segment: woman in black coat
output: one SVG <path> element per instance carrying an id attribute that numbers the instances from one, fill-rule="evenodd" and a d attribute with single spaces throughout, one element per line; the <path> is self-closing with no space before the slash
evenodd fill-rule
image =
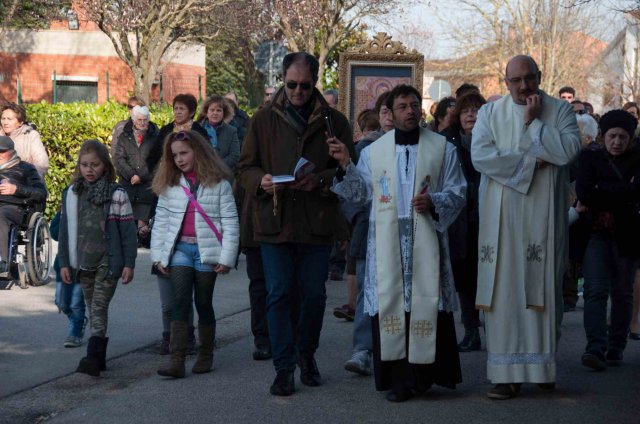
<path id="1" fill-rule="evenodd" d="M 208 98 L 204 103 L 202 107 L 198 118 L 198 122 L 206 131 L 211 144 L 228 167 L 233 171 L 240 155 L 240 142 L 238 136 L 237 129 L 233 126 L 226 123 L 225 120 L 233 114 L 233 109 L 227 100 L 217 94 Z"/>
<path id="2" fill-rule="evenodd" d="M 160 157 L 157 152 L 162 150 L 158 135 L 158 127 L 151 121 L 148 108 L 144 106 L 135 106 L 132 111 L 132 119 L 127 123 L 118 139 L 115 151 L 114 164 L 121 184 L 126 191 L 132 205 L 134 217 L 137 221 L 139 242 L 144 244 L 149 235 L 148 223 L 150 218 L 152 206 L 156 201 L 156 197 L 151 188 L 153 173 Z"/>
<path id="3" fill-rule="evenodd" d="M 584 325 L 587 343 L 582 359 L 582 365 L 597 370 L 605 370 L 607 362 L 616 363 L 622 360 L 631 321 L 633 288 L 636 261 L 640 256 L 639 238 L 640 234 L 640 216 L 637 211 L 640 200 L 640 151 L 631 143 L 638 121 L 624 110 L 614 110 L 603 115 L 599 123 L 605 145 L 583 150 L 579 158 L 576 185 L 578 201 L 576 210 L 583 213 L 581 219 L 587 219 L 589 237 L 583 261 L 584 287 Z M 611 297 L 611 320 L 607 326 L 607 300 Z"/>
<path id="4" fill-rule="evenodd" d="M 475 307 L 475 301 L 477 286 L 478 237 L 479 231 L 478 189 L 480 182 L 480 173 L 475 170 L 472 164 L 470 151 L 472 131 L 476 121 L 479 108 L 487 102 L 478 92 L 471 92 L 456 99 L 456 105 L 451 118 L 451 124 L 446 132 L 448 141 L 455 145 L 458 157 L 467 182 L 466 205 L 456 220 L 448 229 L 449 241 L 452 269 L 461 307 L 462 320 L 465 330 L 464 339 L 458 344 L 458 351 L 463 352 L 480 350 L 481 346 L 479 312 Z"/>

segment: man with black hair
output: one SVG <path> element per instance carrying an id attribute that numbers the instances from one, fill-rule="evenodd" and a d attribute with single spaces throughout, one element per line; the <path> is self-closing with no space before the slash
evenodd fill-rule
<path id="1" fill-rule="evenodd" d="M 569 86 L 564 86 L 566 87 L 562 87 L 559 91 L 559 98 L 571 103 L 576 99 L 576 92 L 574 88 Z"/>
<path id="2" fill-rule="evenodd" d="M 392 110 L 395 130 L 388 132 L 362 151 L 356 167 L 353 163 L 345 145 L 336 140 L 329 140 L 329 149 L 341 166 L 332 190 L 354 205 L 371 205 L 364 286 L 365 310 L 372 318 L 374 372 L 377 390 L 390 390 L 386 396 L 388 401 L 401 402 L 430 388 L 432 383 L 453 389 L 462 380 L 453 315 L 457 303 L 449 256 L 447 229 L 465 205 L 466 182 L 453 145 L 442 136 L 419 126 L 421 111 L 421 95 L 414 87 L 399 84 L 389 94 L 386 106 Z"/>
<path id="3" fill-rule="evenodd" d="M 325 283 L 328 273 L 328 262 L 333 240 L 348 239 L 346 224 L 339 211 L 337 197 L 328 189 L 336 171 L 337 162 L 329 154 L 326 142 L 329 129 L 354 152 L 351 129 L 345 116 L 329 106 L 315 86 L 318 80 L 319 63 L 316 58 L 305 52 L 287 54 L 283 61 L 283 86 L 274 96 L 272 101 L 257 112 L 250 122 L 243 149 L 237 167 L 237 181 L 252 197 L 253 238 L 260 246 L 267 289 L 267 322 L 273 360 L 277 374 L 270 391 L 275 396 L 290 396 L 294 391 L 294 373 L 297 362 L 301 372 L 300 380 L 306 386 L 318 386 L 322 383 L 314 356 L 318 347 L 326 301 Z M 293 174 L 296 165 L 302 157 L 314 164 L 313 170 L 291 184 L 277 184 L 273 176 Z M 297 323 L 290 322 L 290 304 L 294 302 L 300 302 L 300 315 Z M 289 297 L 291 285 L 295 283 L 299 284 L 300 300 Z M 292 327 L 297 324 L 297 335 L 294 339 Z"/>

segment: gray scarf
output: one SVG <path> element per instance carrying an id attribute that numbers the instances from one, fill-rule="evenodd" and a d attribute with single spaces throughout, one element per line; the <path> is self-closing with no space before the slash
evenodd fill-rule
<path id="1" fill-rule="evenodd" d="M 94 183 L 90 183 L 83 178 L 76 182 L 73 187 L 73 191 L 78 194 L 86 190 L 87 196 L 87 200 L 91 203 L 97 206 L 102 205 L 111 200 L 111 198 L 117 186 L 116 182 L 109 182 L 105 176 L 104 176 Z"/>
<path id="2" fill-rule="evenodd" d="M 14 152 L 13 156 L 5 163 L 4 164 L 0 164 L 0 171 L 5 170 L 3 169 L 8 169 L 18 164 L 18 163 L 22 160 L 18 157 L 16 152 Z"/>

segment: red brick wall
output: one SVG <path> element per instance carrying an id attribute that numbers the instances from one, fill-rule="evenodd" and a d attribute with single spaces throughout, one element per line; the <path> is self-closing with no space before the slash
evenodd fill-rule
<path id="1" fill-rule="evenodd" d="M 4 97 L 10 101 L 16 101 L 17 96 L 16 87 L 16 78 L 19 73 L 22 90 L 22 97 L 25 102 L 37 102 L 44 100 L 51 102 L 53 98 L 51 77 L 54 69 L 58 75 L 73 76 L 89 76 L 98 78 L 98 103 L 106 101 L 107 92 L 106 73 L 109 72 L 109 94 L 111 98 L 123 103 L 133 91 L 133 78 L 129 69 L 119 58 L 109 57 L 54 55 L 32 54 L 8 54 L 0 52 L 0 72 L 3 76 L 3 80 L 0 84 L 0 98 Z M 170 101 L 177 94 L 187 92 L 195 95 L 199 99 L 198 84 L 198 75 L 202 75 L 202 96 L 206 95 L 203 89 L 206 85 L 204 67 L 176 64 L 168 64 L 165 68 L 163 74 L 163 96 L 166 101 Z"/>

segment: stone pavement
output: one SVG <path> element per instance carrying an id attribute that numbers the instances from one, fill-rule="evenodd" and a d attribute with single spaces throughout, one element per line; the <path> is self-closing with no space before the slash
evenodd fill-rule
<path id="1" fill-rule="evenodd" d="M 361 377 L 344 371 L 343 364 L 350 354 L 352 324 L 334 318 L 331 313 L 333 307 L 344 303 L 346 290 L 342 283 L 327 282 L 327 307 L 317 361 L 324 380 L 324 386 L 312 388 L 301 385 L 296 371 L 296 393 L 287 399 L 269 395 L 269 387 L 275 374 L 270 361 L 259 362 L 251 360 L 252 342 L 249 325 L 248 286 L 243 259 L 238 270 L 218 279 L 214 295 L 214 305 L 218 321 L 218 347 L 215 353 L 213 373 L 192 376 L 188 367 L 187 378 L 169 381 L 156 375 L 156 368 L 167 359 L 156 354 L 161 331 L 159 299 L 155 278 L 149 274 L 148 251 L 140 250 L 135 280 L 130 285 L 118 287 L 111 309 L 107 371 L 95 378 L 73 372 L 85 348 L 66 349 L 61 346 L 66 334 L 66 318 L 58 313 L 53 301 L 55 284 L 23 290 L 17 287 L 0 293 L 0 423 L 176 423 L 199 422 L 222 423 L 397 423 L 415 422 L 446 423 L 520 422 L 525 423 L 555 422 L 570 423 L 640 423 L 640 342 L 630 340 L 623 365 L 600 373 L 590 372 L 579 364 L 583 346 L 582 309 L 566 314 L 558 354 L 558 383 L 555 393 L 543 393 L 534 385 L 524 385 L 520 397 L 506 401 L 491 401 L 485 395 L 491 386 L 486 379 L 484 351 L 461 354 L 464 382 L 454 391 L 438 387 L 403 404 L 391 404 L 384 399 L 384 393 L 375 392 L 372 377 Z"/>

